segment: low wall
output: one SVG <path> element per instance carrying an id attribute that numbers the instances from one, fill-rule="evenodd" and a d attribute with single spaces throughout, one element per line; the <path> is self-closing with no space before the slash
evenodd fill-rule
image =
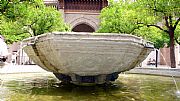
<path id="1" fill-rule="evenodd" d="M 171 76 L 176 77 L 180 77 L 180 69 L 167 69 L 169 68 L 166 69 L 162 68 L 164 69 L 160 68 L 135 68 L 131 70 L 124 73 L 140 74 L 155 75 L 166 76 L 173 77 Z"/>

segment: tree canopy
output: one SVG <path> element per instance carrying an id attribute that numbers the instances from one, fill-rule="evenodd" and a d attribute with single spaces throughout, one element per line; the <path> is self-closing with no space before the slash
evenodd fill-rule
<path id="1" fill-rule="evenodd" d="M 168 43 L 170 47 L 171 59 L 171 67 L 175 67 L 175 65 L 174 42 L 180 43 L 180 27 L 179 23 L 180 19 L 180 4 L 179 0 L 137 0 L 133 3 L 132 0 L 120 0 L 117 2 L 112 1 L 114 0 L 110 0 L 109 5 L 109 6 L 103 9 L 100 16 L 101 21 L 100 26 L 98 32 L 124 33 L 129 34 L 140 36 L 153 42 L 156 48 L 158 48 L 163 47 L 164 43 Z"/>
<path id="2" fill-rule="evenodd" d="M 159 2 L 155 2 L 156 0 L 139 0 L 136 2 L 131 2 L 127 0 L 126 1 L 122 0 L 115 2 L 111 0 L 109 6 L 105 8 L 101 11 L 100 19 L 101 19 L 100 27 L 98 31 L 98 32 L 111 33 L 122 33 L 131 34 L 135 35 L 140 36 L 149 40 L 155 43 L 156 48 L 158 48 L 163 47 L 164 43 L 169 43 L 169 39 L 167 34 L 166 36 L 164 32 L 163 32 L 166 28 L 162 25 L 164 24 L 163 19 L 164 15 L 159 12 L 155 11 L 157 10 L 152 10 L 156 7 L 152 7 L 150 6 L 155 6 L 154 3 L 157 3 L 156 6 L 157 8 L 161 8 L 163 11 L 164 12 L 168 14 L 173 14 L 175 13 L 174 17 L 179 17 L 179 9 L 178 11 L 179 4 L 178 0 L 173 0 L 174 2 L 170 5 L 176 5 L 172 7 L 170 6 L 169 8 L 169 6 L 165 9 L 163 9 L 165 5 L 166 3 L 167 5 L 167 0 L 157 0 Z M 164 30 L 160 30 L 156 28 L 147 28 L 154 25 L 161 26 L 165 29 Z M 175 34 L 177 40 L 179 36 L 180 36 L 178 32 L 179 31 L 177 27 L 176 33 Z M 157 4 L 158 4 L 163 7 L 161 7 L 157 6 Z M 175 23 L 175 19 L 173 19 L 173 23 Z M 170 10 L 170 8 L 172 9 L 174 10 Z M 163 2 L 164 6 L 162 4 Z"/>
<path id="3" fill-rule="evenodd" d="M 46 7 L 43 2 L 42 0 L 11 0 L 13 1 L 5 0 L 1 0 L 0 3 L 0 34 L 1 34 L 6 37 L 7 42 L 12 43 L 12 42 L 20 40 L 30 36 L 34 36 L 49 32 L 56 31 L 68 31 L 69 29 L 69 27 L 65 24 L 61 15 L 59 11 L 52 7 Z"/>

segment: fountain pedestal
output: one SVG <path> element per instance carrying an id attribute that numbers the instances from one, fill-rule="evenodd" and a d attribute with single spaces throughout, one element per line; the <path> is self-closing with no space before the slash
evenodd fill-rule
<path id="1" fill-rule="evenodd" d="M 57 78 L 63 82 L 67 83 L 71 83 L 69 82 L 79 85 L 85 84 L 84 85 L 88 84 L 86 85 L 93 84 L 98 84 L 109 83 L 110 81 L 114 81 L 118 78 L 118 74 L 120 73 L 116 73 L 115 71 L 115 73 L 103 75 L 104 74 L 100 75 L 86 76 L 80 76 L 75 74 L 70 76 L 59 73 L 54 73 L 54 74 Z"/>

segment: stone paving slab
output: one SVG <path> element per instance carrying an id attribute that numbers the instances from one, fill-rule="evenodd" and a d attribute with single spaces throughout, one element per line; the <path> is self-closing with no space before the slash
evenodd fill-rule
<path id="1" fill-rule="evenodd" d="M 36 65 L 16 65 L 8 64 L 6 65 L 2 68 L 0 68 L 0 74 L 5 73 L 38 73 L 43 72 L 41 73 L 45 72 L 49 72 Z"/>

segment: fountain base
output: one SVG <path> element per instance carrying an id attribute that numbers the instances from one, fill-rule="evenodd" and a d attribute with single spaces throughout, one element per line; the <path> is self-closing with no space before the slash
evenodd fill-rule
<path id="1" fill-rule="evenodd" d="M 53 73 L 58 79 L 65 83 L 72 83 L 78 85 L 86 85 L 101 84 L 108 83 L 112 81 L 114 81 L 118 78 L 118 74 L 120 73 L 116 72 L 111 74 L 106 74 L 102 75 L 104 74 L 99 75 L 89 76 L 82 76 L 75 74 L 68 75 L 60 73 Z"/>

